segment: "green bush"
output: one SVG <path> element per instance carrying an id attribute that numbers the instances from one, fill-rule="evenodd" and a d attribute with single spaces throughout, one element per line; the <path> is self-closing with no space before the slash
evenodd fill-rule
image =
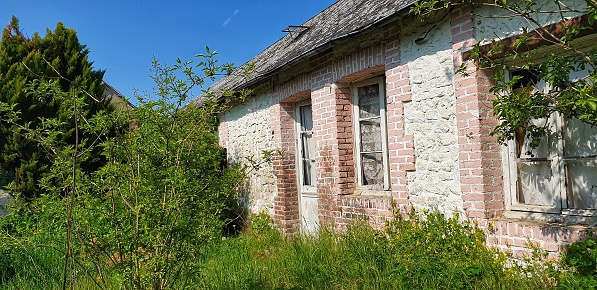
<path id="1" fill-rule="evenodd" d="M 466 220 L 461 220 L 457 214 L 448 218 L 438 212 L 428 212 L 418 215 L 412 210 L 406 219 L 401 213 L 397 213 L 393 221 L 389 222 L 386 230 L 389 250 L 392 254 L 392 273 L 401 279 L 401 283 L 404 287 L 412 289 L 429 289 L 433 288 L 452 289 L 475 289 L 492 288 L 497 285 L 508 288 L 514 284 L 517 277 L 511 276 L 504 270 L 505 257 L 501 253 L 487 248 L 484 232 Z"/>
<path id="2" fill-rule="evenodd" d="M 562 274 L 559 280 L 558 288 L 563 289 L 597 289 L 597 239 L 593 236 L 592 232 L 588 232 L 587 239 L 570 244 L 566 247 L 566 251 L 562 260 L 563 267 L 568 270 Z"/>
<path id="3" fill-rule="evenodd" d="M 590 232 L 588 236 L 585 240 L 573 243 L 566 247 L 566 254 L 564 255 L 563 262 L 567 265 L 574 267 L 577 273 L 581 275 L 588 276 L 593 276 L 597 275 L 597 239 L 593 237 Z"/>
<path id="4" fill-rule="evenodd" d="M 224 105 L 215 100 L 207 100 L 200 106 L 186 105 L 193 87 L 202 84 L 204 78 L 212 78 L 214 74 L 224 72 L 228 66 L 219 66 L 212 58 L 216 53 L 208 51 L 197 64 L 178 60 L 175 66 L 164 66 L 154 62 L 154 77 L 157 87 L 156 96 L 140 99 L 137 107 L 106 114 L 97 114 L 87 120 L 80 116 L 73 116 L 79 126 L 73 130 L 85 132 L 98 138 L 82 140 L 77 146 L 56 146 L 53 137 L 59 134 L 50 123 L 40 129 L 32 129 L 26 133 L 35 137 L 51 149 L 53 164 L 38 183 L 46 194 L 23 207 L 16 206 L 9 217 L 1 218 L 0 242 L 11 247 L 2 247 L 0 259 L 0 269 L 6 269 L 3 285 L 11 285 L 21 277 L 27 277 L 48 289 L 70 286 L 80 289 L 84 287 L 138 289 L 190 288 L 189 279 L 196 275 L 196 262 L 201 249 L 210 242 L 221 238 L 231 213 L 238 212 L 237 186 L 244 178 L 243 168 L 226 165 L 226 151 L 218 145 L 217 116 Z M 98 143 L 106 162 L 100 169 L 90 172 L 81 169 L 81 162 L 87 157 L 90 146 Z M 130 128 L 115 136 L 103 134 L 104 128 L 113 126 Z M 43 241 L 35 237 L 39 233 L 53 233 L 53 237 Z M 201 69 L 205 76 L 192 72 L 197 68 Z M 71 106 L 81 106 L 82 100 L 76 100 Z M 53 90 L 54 86 L 43 88 Z M 46 261 L 51 256 L 52 262 Z"/>
<path id="5" fill-rule="evenodd" d="M 184 261 L 187 268 L 179 272 L 180 276 L 170 277 L 171 287 L 178 289 L 416 289 L 568 289 L 594 289 L 597 282 L 592 274 L 582 274 L 563 263 L 556 272 L 553 264 L 543 260 L 545 254 L 538 252 L 517 264 L 502 253 L 487 248 L 484 234 L 472 223 L 462 221 L 456 216 L 448 218 L 435 211 L 419 215 L 412 212 L 406 218 L 399 214 L 388 224 L 385 230 L 374 230 L 365 222 L 350 224 L 342 234 L 323 226 L 317 235 L 284 237 L 273 225 L 270 218 L 263 214 L 254 216 L 251 228 L 234 238 L 218 237 L 196 246 L 191 258 Z M 0 289 L 39 289 L 40 285 L 45 289 L 60 289 L 65 236 L 64 225 L 32 223 L 28 218 L 12 218 L 14 240 L 4 236 L 0 241 L 0 267 L 6 269 L 4 281 L 0 283 Z M 129 285 L 130 266 L 112 263 L 106 257 L 101 279 L 93 272 L 85 273 L 79 267 L 79 274 L 71 282 L 78 289 L 109 289 L 133 287 Z M 148 279 L 154 271 L 146 266 L 155 263 L 150 256 L 144 256 L 140 270 L 141 279 Z M 80 247 L 77 253 L 78 262 L 90 268 L 89 260 L 81 259 L 96 252 Z M 592 241 L 574 244 L 583 256 L 592 245 Z M 98 246 L 97 252 L 106 251 L 108 243 L 84 241 L 89 245 Z M 46 206 L 43 211 L 47 215 L 62 215 L 52 211 L 53 206 Z M 169 260 L 167 266 L 182 264 Z M 132 258 L 124 257 L 120 263 L 126 263 Z M 18 234 L 31 233 L 29 238 Z M 143 284 L 148 289 L 153 285 Z M 575 251 L 570 251 L 571 258 Z"/>

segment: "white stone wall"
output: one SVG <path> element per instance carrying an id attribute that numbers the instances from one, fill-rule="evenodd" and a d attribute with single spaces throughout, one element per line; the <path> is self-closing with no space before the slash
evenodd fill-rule
<path id="1" fill-rule="evenodd" d="M 512 13 L 499 8 L 483 6 L 476 10 L 474 15 L 475 35 L 475 39 L 483 44 L 495 39 L 501 39 L 522 33 L 523 26 L 530 31 L 538 27 L 534 24 L 530 23 L 522 17 L 514 17 Z M 537 1 L 536 9 L 543 11 L 548 11 L 553 13 L 538 13 L 533 16 L 541 25 L 546 25 L 555 23 L 560 21 L 562 16 L 567 19 L 578 16 L 582 13 L 566 13 L 561 15 L 552 11 L 561 11 L 554 1 Z M 583 0 L 561 0 L 562 5 L 561 9 L 566 9 L 565 6 L 580 10 L 585 9 L 587 3 Z"/>
<path id="2" fill-rule="evenodd" d="M 453 79 L 454 73 L 452 57 L 452 37 L 449 17 L 431 30 L 425 41 L 417 45 L 414 40 L 420 37 L 433 26 L 420 24 L 408 30 L 401 36 L 401 61 L 408 66 L 412 95 L 412 101 L 405 103 L 404 113 L 405 119 L 405 135 L 413 135 L 415 151 L 415 171 L 407 173 L 408 183 L 407 188 L 411 203 L 417 208 L 425 208 L 436 209 L 447 214 L 455 211 L 463 214 L 463 203 L 461 197 L 460 181 L 458 161 L 458 145 L 456 119 L 456 103 L 454 94 Z"/>
<path id="3" fill-rule="evenodd" d="M 256 97 L 251 99 L 245 104 L 235 106 L 225 114 L 222 121 L 227 123 L 228 138 L 227 147 L 229 161 L 249 165 L 248 159 L 252 159 L 255 162 L 260 163 L 258 168 L 247 167 L 247 172 L 249 172 L 247 183 L 244 189 L 245 199 L 248 204 L 250 210 L 255 213 L 263 211 L 267 211 L 270 215 L 273 214 L 273 201 L 277 191 L 276 188 L 272 165 L 263 161 L 262 156 L 263 150 L 270 150 L 272 147 L 272 130 L 270 126 L 269 108 L 272 104 L 272 100 L 271 93 L 261 93 Z"/>

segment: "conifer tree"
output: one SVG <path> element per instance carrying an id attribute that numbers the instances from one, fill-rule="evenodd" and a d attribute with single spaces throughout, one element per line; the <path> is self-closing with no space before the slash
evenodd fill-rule
<path id="1" fill-rule="evenodd" d="M 54 82 L 65 95 L 77 94 L 83 101 L 83 106 L 77 109 L 86 119 L 102 110 L 109 110 L 109 100 L 103 96 L 103 70 L 94 70 L 88 58 L 89 51 L 85 45 L 80 44 L 75 30 L 66 27 L 60 21 L 54 30 L 47 29 L 45 36 L 41 36 L 36 32 L 30 39 L 19 30 L 19 21 L 14 15 L 7 27 L 3 29 L 0 44 L 0 103 L 14 107 L 20 114 L 17 123 L 7 121 L 0 116 L 0 172 L 5 171 L 13 173 L 15 177 L 15 185 L 10 192 L 14 196 L 29 200 L 38 196 L 44 191 L 39 185 L 39 181 L 52 163 L 52 155 L 41 144 L 21 133 L 20 126 L 36 129 L 42 126 L 42 120 L 53 119 L 59 128 L 60 134 L 56 136 L 58 145 L 67 146 L 75 144 L 72 104 L 66 104 L 65 98 L 60 98 L 53 94 L 39 94 L 39 90 L 30 89 L 32 84 L 43 82 Z M 100 148 L 91 148 L 96 154 L 81 163 L 83 170 L 91 171 L 99 167 L 101 163 Z M 78 142 L 84 142 L 91 137 L 81 133 Z"/>

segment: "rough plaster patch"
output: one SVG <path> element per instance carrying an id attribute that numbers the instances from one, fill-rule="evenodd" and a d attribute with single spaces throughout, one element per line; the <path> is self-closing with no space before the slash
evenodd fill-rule
<path id="1" fill-rule="evenodd" d="M 475 11 L 474 17 L 475 37 L 482 44 L 488 43 L 496 39 L 501 39 L 515 35 L 521 34 L 523 28 L 527 28 L 529 31 L 537 28 L 535 25 L 530 23 L 522 17 L 513 17 L 511 13 L 499 8 L 493 7 L 481 7 Z M 555 23 L 560 21 L 562 16 L 566 19 L 572 18 L 580 15 L 580 13 L 564 13 L 561 15 L 558 13 L 540 13 L 533 16 L 541 25 L 546 25 Z M 544 11 L 559 11 L 560 9 L 554 1 L 536 1 L 536 9 Z M 587 3 L 583 0 L 564 0 L 560 2 L 569 7 L 577 9 L 584 9 Z"/>

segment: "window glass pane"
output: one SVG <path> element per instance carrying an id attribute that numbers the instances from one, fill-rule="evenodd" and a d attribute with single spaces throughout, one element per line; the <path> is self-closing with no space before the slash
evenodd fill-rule
<path id="1" fill-rule="evenodd" d="M 537 162 L 522 162 L 518 163 L 518 178 L 519 176 L 518 202 L 524 204 L 550 206 L 556 206 L 557 199 L 557 188 L 554 183 L 556 179 L 552 177 L 551 162 L 549 161 L 541 161 Z"/>
<path id="2" fill-rule="evenodd" d="M 301 106 L 300 109 L 300 116 L 301 120 L 300 121 L 302 129 L 302 131 L 312 131 L 313 126 L 312 117 L 312 109 L 311 105 L 307 105 L 305 106 Z"/>
<path id="3" fill-rule="evenodd" d="M 373 119 L 362 121 L 360 123 L 361 145 L 361 151 L 363 152 L 382 151 L 382 136 L 381 131 L 380 120 L 378 117 L 377 119 Z"/>
<path id="4" fill-rule="evenodd" d="M 358 96 L 359 114 L 359 118 L 368 118 L 373 117 L 380 116 L 380 91 L 379 84 L 375 84 L 371 85 L 358 87 Z"/>
<path id="5" fill-rule="evenodd" d="M 568 161 L 566 166 L 567 170 L 568 199 L 568 205 L 570 208 L 581 209 L 597 209 L 597 168 L 595 161 L 579 160 Z"/>
<path id="6" fill-rule="evenodd" d="M 361 155 L 362 184 L 368 186 L 369 189 L 383 189 L 384 183 L 383 165 L 382 158 L 382 153 L 363 153 Z"/>
<path id="7" fill-rule="evenodd" d="M 554 154 L 556 146 L 557 139 L 556 132 L 556 119 L 555 114 L 548 119 L 543 118 L 541 119 L 535 119 L 531 120 L 531 123 L 538 127 L 550 126 L 550 135 L 544 137 L 537 148 L 531 149 L 530 139 L 525 136 L 523 140 L 518 149 L 520 158 L 548 158 Z M 519 140 L 516 140 L 518 144 Z M 545 123 L 550 122 L 547 124 Z"/>
<path id="8" fill-rule="evenodd" d="M 564 136 L 564 157 L 578 157 L 597 156 L 597 127 L 592 126 L 575 119 L 565 121 Z"/>
<path id="9" fill-rule="evenodd" d="M 515 135 L 516 144 L 517 162 L 517 193 L 516 200 L 521 204 L 546 206 L 560 208 L 562 204 L 566 203 L 568 208 L 584 210 L 589 209 L 597 209 L 597 149 L 597 128 L 575 119 L 567 120 L 554 114 L 546 120 L 533 120 L 533 124 L 539 127 L 546 126 L 551 133 L 542 140 L 538 148 L 531 150 L 529 140 L 526 140 L 526 136 Z M 513 72 L 511 76 L 518 76 L 522 77 L 513 88 L 517 90 L 526 90 L 530 93 L 544 91 L 551 87 L 542 80 L 538 80 L 533 71 Z M 570 80 L 579 80 L 587 75 L 587 70 L 570 73 Z M 559 89 L 552 84 L 552 89 Z M 565 192 L 559 191 L 565 187 Z"/>

